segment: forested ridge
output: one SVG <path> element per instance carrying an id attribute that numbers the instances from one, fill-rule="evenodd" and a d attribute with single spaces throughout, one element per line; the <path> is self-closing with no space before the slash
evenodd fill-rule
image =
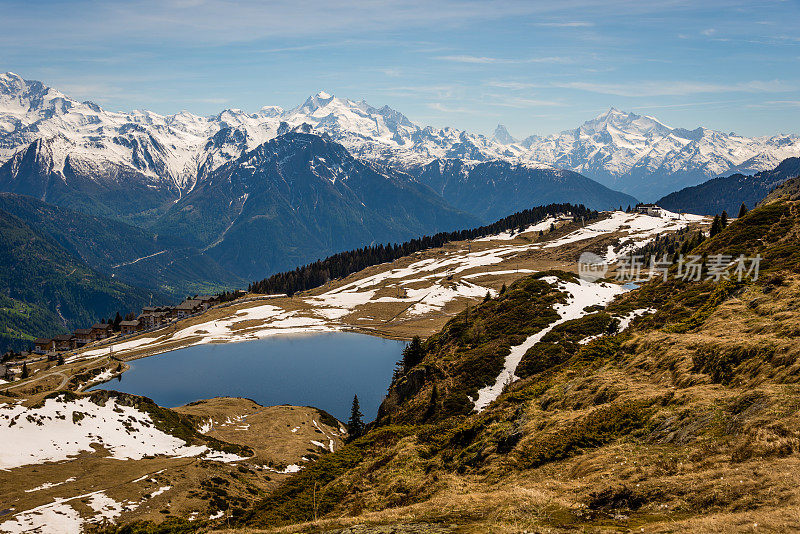
<path id="1" fill-rule="evenodd" d="M 558 203 L 526 209 L 503 218 L 491 224 L 471 229 L 451 232 L 441 232 L 431 236 L 424 236 L 399 244 L 382 244 L 365 247 L 335 254 L 322 260 L 299 267 L 292 271 L 277 273 L 263 280 L 251 283 L 248 288 L 249 292 L 265 294 L 283 294 L 292 295 L 297 292 L 312 289 L 320 286 L 332 279 L 342 278 L 370 266 L 392 261 L 415 252 L 439 247 L 449 242 L 475 239 L 514 229 L 518 229 L 543 220 L 549 216 L 570 213 L 576 218 L 595 219 L 599 213 L 582 205 L 574 205 L 567 203 Z"/>

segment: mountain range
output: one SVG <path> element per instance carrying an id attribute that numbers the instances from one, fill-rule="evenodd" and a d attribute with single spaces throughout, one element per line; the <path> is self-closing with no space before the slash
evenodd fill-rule
<path id="1" fill-rule="evenodd" d="M 47 146 L 38 150 L 55 173 L 93 179 L 112 190 L 109 180 L 118 175 L 148 198 L 138 202 L 163 208 L 165 198 L 176 199 L 192 189 L 204 175 L 284 132 L 307 124 L 317 133 L 326 133 L 357 157 L 408 172 L 437 160 L 503 161 L 535 169 L 566 169 L 643 200 L 653 200 L 668 193 L 726 173 L 752 173 L 770 169 L 787 157 L 800 156 L 800 136 L 784 135 L 750 138 L 700 127 L 691 130 L 670 127 L 652 117 L 612 109 L 574 129 L 547 136 L 533 136 L 517 141 L 500 125 L 492 138 L 454 128 L 438 128 L 418 126 L 398 111 L 319 92 L 291 110 L 269 105 L 253 113 L 231 108 L 208 118 L 185 112 L 166 116 L 147 111 L 110 112 L 91 102 L 78 102 L 38 81 L 28 81 L 12 73 L 0 74 L 0 163 L 15 160 L 0 181 L 6 191 L 10 180 L 16 180 L 17 190 L 46 200 L 62 194 L 54 180 L 27 181 L 7 175 L 22 164 L 21 149 L 46 138 Z M 126 216 L 136 217 L 138 194 L 122 202 Z"/>
<path id="2" fill-rule="evenodd" d="M 743 202 L 750 209 L 763 200 L 769 193 L 786 180 L 800 176 L 800 158 L 786 158 L 776 168 L 749 175 L 738 173 L 729 176 L 714 178 L 699 185 L 685 188 L 669 194 L 658 200 L 657 204 L 673 212 L 685 212 L 704 215 L 714 215 L 726 211 L 729 216 L 736 216 Z"/>
<path id="3" fill-rule="evenodd" d="M 751 139 L 700 129 L 691 132 L 667 127 L 655 119 L 612 110 L 574 130 L 551 136 L 516 140 L 501 126 L 491 138 L 456 129 L 421 127 L 388 106 L 379 108 L 320 92 L 289 111 L 271 105 L 253 113 L 232 109 L 206 118 L 186 112 L 165 116 L 148 111 L 110 112 L 91 102 L 79 102 L 42 83 L 0 73 L 0 194 L 0 212 L 7 220 L 0 237 L 10 243 L 28 231 L 47 246 L 9 250 L 24 262 L 70 266 L 70 270 L 50 269 L 57 281 L 36 270 L 27 274 L 27 285 L 71 287 L 73 269 L 86 270 L 90 286 L 117 296 L 87 299 L 88 307 L 64 314 L 64 303 L 75 296 L 41 299 L 19 294 L 10 309 L 38 305 L 50 319 L 38 321 L 36 327 L 5 332 L 16 340 L 102 317 L 113 307 L 127 310 L 125 293 L 136 303 L 152 294 L 157 301 L 242 286 L 248 282 L 345 250 L 379 243 L 403 241 L 423 235 L 478 226 L 537 205 L 568 202 L 599 210 L 635 204 L 638 199 L 615 188 L 642 191 L 648 195 L 731 168 L 764 167 L 782 155 L 800 152 L 800 139 L 791 136 Z M 18 266 L 0 265 L 7 292 L 22 280 Z M 70 288 L 58 295 L 75 294 Z"/>

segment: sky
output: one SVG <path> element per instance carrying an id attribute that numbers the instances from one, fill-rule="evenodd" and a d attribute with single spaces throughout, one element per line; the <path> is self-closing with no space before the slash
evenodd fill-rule
<path id="1" fill-rule="evenodd" d="M 548 134 L 577 126 L 611 107 L 657 117 L 670 126 L 690 128 L 701 126 L 750 136 L 800 132 L 800 0 L 636 0 L 526 0 L 409 0 L 274 1 L 234 0 L 130 0 L 124 1 L 0 0 L 0 70 L 39 80 L 79 100 L 91 100 L 110 110 L 148 109 L 165 114 L 186 110 L 208 116 L 228 107 L 254 111 L 269 104 L 291 109 L 319 90 L 378 106 L 389 105 L 419 124 L 454 127 L 489 135 L 500 122 L 516 137 Z"/>

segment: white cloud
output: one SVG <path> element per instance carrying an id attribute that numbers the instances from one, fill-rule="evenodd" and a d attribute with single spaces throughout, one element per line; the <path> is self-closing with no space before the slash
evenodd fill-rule
<path id="1" fill-rule="evenodd" d="M 575 89 L 596 93 L 630 97 L 651 96 L 681 96 L 706 93 L 775 93 L 796 91 L 796 86 L 779 80 L 764 81 L 754 80 L 754 81 L 725 84 L 689 81 L 655 81 L 619 83 L 573 82 L 552 84 L 556 87 Z"/>
<path id="2" fill-rule="evenodd" d="M 485 85 L 498 88 L 516 90 L 521 90 L 539 87 L 543 85 L 525 82 L 505 81 L 488 81 Z"/>
<path id="3" fill-rule="evenodd" d="M 534 26 L 553 27 L 564 27 L 568 28 L 573 27 L 591 27 L 595 24 L 591 22 L 581 21 L 572 21 L 570 22 L 549 22 L 535 23 Z"/>
<path id="4" fill-rule="evenodd" d="M 439 102 L 427 103 L 427 106 L 431 109 L 442 112 L 447 113 L 474 113 L 474 110 L 470 110 L 462 107 L 454 108 L 448 106 Z"/>
<path id="5" fill-rule="evenodd" d="M 432 59 L 460 63 L 483 64 L 514 64 L 537 63 L 571 63 L 575 61 L 570 58 L 554 56 L 544 57 L 539 57 L 516 59 L 466 55 L 448 55 L 444 56 L 437 56 Z"/>
<path id="6" fill-rule="evenodd" d="M 492 99 L 483 103 L 492 106 L 520 108 L 541 107 L 559 107 L 567 105 L 557 101 L 511 96 L 495 94 L 490 94 L 486 96 Z"/>
<path id="7" fill-rule="evenodd" d="M 765 105 L 776 106 L 800 107 L 800 100 L 774 100 L 772 101 L 768 101 L 764 103 Z"/>

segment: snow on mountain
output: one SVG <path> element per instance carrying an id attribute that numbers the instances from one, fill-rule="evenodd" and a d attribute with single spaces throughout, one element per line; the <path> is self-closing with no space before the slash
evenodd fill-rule
<path id="1" fill-rule="evenodd" d="M 504 125 L 498 124 L 494 132 L 492 140 L 497 143 L 504 145 L 509 145 L 517 142 L 513 135 L 512 137 Z"/>
<path id="2" fill-rule="evenodd" d="M 545 137 L 533 136 L 518 142 L 500 124 L 491 139 L 454 128 L 421 127 L 387 105 L 381 108 L 320 92 L 291 110 L 269 105 L 252 114 L 232 108 L 210 117 L 202 117 L 186 112 L 166 116 L 147 111 L 109 112 L 91 102 L 78 102 L 38 81 L 28 81 L 12 73 L 0 74 L 0 164 L 37 139 L 58 137 L 54 173 L 68 157 L 71 164 L 102 168 L 110 165 L 127 168 L 166 183 L 181 193 L 192 189 L 198 178 L 284 132 L 299 128 L 327 134 L 360 158 L 405 169 L 420 167 L 436 159 L 457 159 L 476 162 L 502 160 L 535 168 L 561 168 L 578 172 L 611 187 L 648 199 L 733 170 L 750 173 L 771 168 L 785 158 L 800 155 L 800 137 L 795 135 L 749 138 L 702 128 L 691 130 L 670 127 L 652 117 L 623 112 L 613 108 L 577 128 Z"/>
<path id="3" fill-rule="evenodd" d="M 800 136 L 790 135 L 751 138 L 702 128 L 691 130 L 670 127 L 652 117 L 623 112 L 613 108 L 577 128 L 546 137 L 530 137 L 519 144 L 528 150 L 530 158 L 581 173 L 608 186 L 646 199 L 653 198 L 687 185 L 692 185 L 734 170 L 759 171 L 773 168 L 784 159 L 800 154 Z"/>

